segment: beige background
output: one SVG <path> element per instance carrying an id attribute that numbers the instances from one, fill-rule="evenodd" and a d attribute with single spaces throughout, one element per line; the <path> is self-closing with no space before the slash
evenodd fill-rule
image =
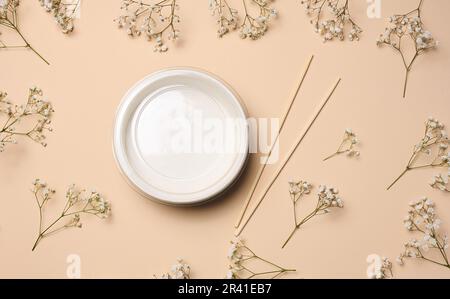
<path id="1" fill-rule="evenodd" d="M 407 176 L 389 193 L 385 187 L 401 172 L 414 144 L 421 138 L 425 119 L 431 115 L 450 125 L 449 83 L 450 73 L 448 18 L 443 12 L 450 10 L 450 2 L 446 0 L 424 1 L 423 21 L 441 43 L 439 49 L 419 59 L 412 72 L 407 101 L 401 98 L 403 70 L 399 57 L 389 49 L 378 49 L 374 41 L 383 30 L 387 16 L 413 9 L 417 4 L 411 0 L 382 1 L 382 19 L 369 19 L 366 15 L 367 1 L 352 0 L 353 14 L 365 31 L 359 43 L 332 42 L 324 45 L 312 29 L 298 0 L 276 0 L 280 16 L 263 39 L 256 42 L 239 40 L 237 33 L 217 40 L 214 21 L 209 14 L 206 1 L 180 0 L 182 41 L 164 55 L 153 53 L 153 46 L 142 39 L 132 40 L 112 22 L 119 13 L 120 0 L 83 1 L 82 18 L 76 22 L 76 31 L 70 38 L 60 33 L 50 17 L 39 6 L 37 1 L 26 0 L 20 9 L 23 32 L 51 63 L 49 68 L 29 51 L 0 52 L 0 88 L 8 92 L 12 101 L 24 101 L 29 87 L 38 84 L 55 106 L 54 133 L 49 137 L 47 150 L 25 140 L 0 155 L 0 277 L 65 278 L 68 254 L 80 254 L 82 263 L 82 275 L 86 278 L 121 278 L 150 277 L 168 270 L 179 256 L 191 264 L 193 278 L 221 278 L 226 274 L 228 242 L 233 236 L 233 225 L 259 165 L 255 156 L 239 184 L 220 201 L 197 208 L 178 208 L 162 206 L 138 195 L 127 185 L 116 167 L 111 148 L 111 133 L 115 110 L 126 90 L 143 77 L 162 68 L 177 66 L 194 66 L 213 72 L 231 84 L 242 97 L 252 117 L 280 117 L 309 55 L 315 54 L 316 58 L 282 139 L 281 154 L 285 153 L 320 101 L 336 79 L 341 76 L 343 81 L 332 100 L 244 233 L 249 245 L 258 253 L 299 272 L 286 277 L 307 278 L 365 278 L 368 254 L 377 253 L 394 259 L 402 249 L 402 243 L 412 236 L 401 225 L 409 201 L 428 196 L 436 201 L 438 212 L 444 221 L 443 231 L 450 231 L 450 197 L 427 186 L 435 170 L 418 171 Z M 33 254 L 31 248 L 37 232 L 38 212 L 30 190 L 32 180 L 38 177 L 48 182 L 60 192 L 49 210 L 53 215 L 60 210 L 66 188 L 73 183 L 98 190 L 113 203 L 113 217 L 106 223 L 86 217 L 84 229 L 68 231 L 44 240 Z M 337 186 L 346 202 L 345 209 L 312 222 L 299 232 L 284 251 L 279 248 L 292 227 L 287 184 L 288 178 L 305 179 L 317 185 L 323 183 Z M 358 161 L 341 157 L 322 163 L 323 157 L 335 150 L 346 127 L 352 128 L 360 135 L 362 156 Z M 450 277 L 450 270 L 411 260 L 405 267 L 394 266 L 395 277 Z M 274 169 L 270 166 L 266 181 Z"/>

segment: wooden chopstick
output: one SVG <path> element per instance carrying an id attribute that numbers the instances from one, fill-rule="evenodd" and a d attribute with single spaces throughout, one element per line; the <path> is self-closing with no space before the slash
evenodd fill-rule
<path id="1" fill-rule="evenodd" d="M 271 146 L 269 153 L 267 154 L 265 162 L 262 165 L 257 174 L 256 179 L 253 184 L 248 195 L 245 203 L 238 219 L 235 225 L 235 229 L 239 227 L 246 213 L 250 203 L 261 179 L 273 151 L 279 139 L 279 137 L 283 129 L 287 119 L 292 109 L 294 103 L 297 97 L 312 63 L 313 59 L 314 59 L 314 55 L 312 55 L 309 60 L 293 95 L 286 111 L 283 116 L 277 135 Z"/>
<path id="2" fill-rule="evenodd" d="M 307 126 L 303 131 L 299 138 L 291 150 L 290 150 L 288 155 L 283 162 L 276 172 L 270 183 L 266 188 L 263 194 L 255 207 L 249 216 L 240 229 L 238 229 L 235 235 L 238 236 L 241 234 L 248 224 L 265 198 L 280 175 L 304 139 L 308 133 L 331 98 L 340 83 L 341 79 L 338 79 L 328 95 L 325 99 L 320 107 L 310 122 Z"/>

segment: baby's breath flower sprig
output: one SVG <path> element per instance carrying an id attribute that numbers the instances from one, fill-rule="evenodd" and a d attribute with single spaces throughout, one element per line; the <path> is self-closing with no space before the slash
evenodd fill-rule
<path id="1" fill-rule="evenodd" d="M 294 227 L 297 227 L 298 224 L 297 209 L 298 204 L 303 197 L 303 196 L 308 195 L 310 194 L 313 188 L 313 186 L 309 183 L 305 181 L 297 181 L 291 180 L 289 183 L 289 187 L 290 187 L 289 191 L 292 202 L 293 213 L 294 221 Z"/>
<path id="2" fill-rule="evenodd" d="M 378 279 L 376 280 L 389 279 L 394 278 L 393 271 L 392 272 L 393 264 L 388 257 L 381 257 L 377 255 L 371 255 L 367 258 L 367 262 L 373 264 L 374 268 L 368 268 L 367 273 L 367 277 L 370 279 Z"/>
<path id="3" fill-rule="evenodd" d="M 301 220 L 297 220 L 296 208 L 296 204 L 301 197 L 305 194 L 308 194 L 311 190 L 311 185 L 305 182 L 300 182 L 298 186 L 295 188 L 296 183 L 290 183 L 290 191 L 291 197 L 294 202 L 294 208 L 295 224 L 293 229 L 291 233 L 287 239 L 282 246 L 283 249 L 292 238 L 297 231 L 306 223 L 313 218 L 320 215 L 324 215 L 330 213 L 332 208 L 343 208 L 344 204 L 343 200 L 338 196 L 339 192 L 337 189 L 323 185 L 319 186 L 318 199 L 317 204 L 313 211 Z"/>
<path id="4" fill-rule="evenodd" d="M 229 0 L 210 0 L 209 5 L 212 15 L 216 17 L 218 26 L 218 37 L 222 37 L 228 33 L 237 29 L 239 29 L 239 36 L 243 39 L 257 40 L 264 36 L 269 28 L 269 25 L 272 20 L 277 17 L 278 13 L 276 9 L 272 7 L 273 0 L 242 0 L 242 3 L 244 11 L 244 15 L 242 18 L 242 22 L 239 22 L 240 18 L 238 10 L 230 6 Z M 253 13 L 253 9 L 250 5 L 256 7 L 257 14 Z"/>
<path id="5" fill-rule="evenodd" d="M 73 32 L 74 28 L 74 20 L 76 16 L 77 11 L 80 7 L 80 0 L 39 0 L 42 7 L 48 12 L 52 14 L 55 20 L 63 33 L 66 34 Z"/>
<path id="6" fill-rule="evenodd" d="M 376 279 L 387 279 L 392 278 L 394 277 L 392 269 L 393 265 L 389 258 L 385 257 L 382 257 L 381 260 L 382 263 L 380 269 L 376 271 L 375 276 Z"/>
<path id="7" fill-rule="evenodd" d="M 378 46 L 388 45 L 393 49 L 400 54 L 406 72 L 403 91 L 403 98 L 407 97 L 406 96 L 409 75 L 415 62 L 419 56 L 438 46 L 438 42 L 433 37 L 431 33 L 425 29 L 421 17 L 421 11 L 423 0 L 420 0 L 418 7 L 410 12 L 402 15 L 394 15 L 389 18 L 389 25 L 381 35 L 377 41 Z M 402 45 L 403 38 L 408 38 L 413 42 L 415 53 L 409 61 Z"/>
<path id="8" fill-rule="evenodd" d="M 361 156 L 359 151 L 355 149 L 358 145 L 359 141 L 355 133 L 350 129 L 346 129 L 343 139 L 336 152 L 324 159 L 324 161 L 326 161 L 332 158 L 342 154 L 346 154 L 349 157 L 357 157 Z"/>
<path id="9" fill-rule="evenodd" d="M 446 175 L 440 174 L 435 176 L 430 184 L 432 188 L 434 188 L 440 190 L 444 192 L 450 193 L 450 172 Z"/>
<path id="10" fill-rule="evenodd" d="M 73 228 L 82 228 L 81 217 L 83 215 L 94 215 L 101 219 L 105 219 L 109 217 L 111 212 L 111 204 L 103 198 L 100 194 L 94 191 L 90 192 L 78 189 L 73 185 L 66 191 L 66 203 L 60 215 L 52 222 L 48 226 L 44 227 L 44 212 L 47 202 L 51 200 L 55 193 L 55 190 L 51 189 L 46 183 L 38 179 L 34 181 L 32 191 L 39 209 L 39 234 L 31 250 L 34 251 L 39 243 L 45 238 L 66 229 Z"/>
<path id="11" fill-rule="evenodd" d="M 427 198 L 424 198 L 418 201 L 410 203 L 408 214 L 404 221 L 404 225 L 407 230 L 413 232 L 417 232 L 421 234 L 421 239 L 412 239 L 408 242 L 404 244 L 404 250 L 397 259 L 397 261 L 400 265 L 404 265 L 404 260 L 408 258 L 415 259 L 420 259 L 450 269 L 449 260 L 446 251 L 449 246 L 448 237 L 439 233 L 440 226 L 442 222 L 435 213 L 435 204 Z M 441 255 L 441 259 L 437 260 L 432 258 L 433 255 L 428 256 L 426 253 L 432 251 Z"/>
<path id="12" fill-rule="evenodd" d="M 257 5 L 259 13 L 257 16 L 252 15 L 248 6 L 246 0 L 242 0 L 243 2 L 245 17 L 243 18 L 243 22 L 240 27 L 239 35 L 243 40 L 248 38 L 254 40 L 260 39 L 267 31 L 269 27 L 269 24 L 272 19 L 276 18 L 278 14 L 277 10 L 271 7 L 272 0 L 250 0 L 251 4 Z"/>
<path id="13" fill-rule="evenodd" d="M 227 0 L 209 0 L 209 8 L 212 15 L 216 17 L 218 26 L 218 30 L 217 31 L 218 37 L 222 37 L 228 33 L 237 29 L 239 17 L 239 12 L 228 4 Z"/>
<path id="14" fill-rule="evenodd" d="M 47 146 L 45 132 L 47 131 L 51 133 L 52 129 L 50 126 L 52 115 L 54 111 L 51 104 L 49 102 L 42 100 L 43 93 L 41 89 L 35 87 L 30 89 L 26 105 L 17 105 L 12 103 L 7 100 L 7 93 L 0 91 L 0 120 L 5 119 L 5 121 L 2 126 L 0 122 L 0 152 L 4 151 L 5 147 L 9 144 L 16 144 L 17 142 L 16 137 L 25 137 L 46 147 Z M 28 120 L 28 122 L 24 126 L 31 122 L 31 127 L 24 129 L 18 128 L 19 124 Z"/>
<path id="15" fill-rule="evenodd" d="M 307 15 L 312 18 L 310 22 L 313 25 L 316 32 L 323 37 L 323 41 L 325 42 L 334 40 L 335 38 L 343 42 L 347 36 L 350 41 L 359 41 L 362 30 L 353 19 L 351 16 L 349 8 L 349 0 L 342 1 L 338 0 L 302 0 L 301 4 L 305 5 Z M 327 20 L 321 20 L 324 16 L 326 7 L 330 10 L 332 18 Z M 350 32 L 346 32 L 349 26 L 351 27 Z"/>
<path id="16" fill-rule="evenodd" d="M 288 272 L 294 272 L 297 270 L 291 269 L 287 269 L 280 266 L 259 256 L 252 250 L 240 239 L 237 239 L 233 241 L 232 240 L 228 255 L 229 265 L 229 270 L 227 274 L 227 279 L 243 279 L 266 278 L 274 279 Z M 250 267 L 252 262 L 261 263 L 266 267 L 269 267 L 270 269 L 259 272 Z"/>
<path id="17" fill-rule="evenodd" d="M 172 266 L 171 271 L 162 275 L 160 279 L 190 279 L 190 270 L 191 270 L 189 265 L 182 260 L 184 259 L 178 259 L 176 264 Z"/>
<path id="18" fill-rule="evenodd" d="M 411 158 L 410 158 L 404 171 L 400 175 L 387 189 L 389 190 L 406 174 L 411 171 L 419 169 L 430 168 L 446 167 L 450 169 L 450 152 L 448 151 L 449 141 L 447 133 L 446 133 L 444 124 L 435 119 L 430 117 L 426 122 L 424 137 L 421 140 L 414 148 Z M 417 160 L 423 156 L 433 157 L 428 159 L 430 162 L 418 165 Z"/>
<path id="19" fill-rule="evenodd" d="M 28 41 L 19 29 L 18 18 L 18 8 L 21 0 L 2 0 L 0 3 L 0 29 L 5 28 L 14 32 L 22 39 L 23 43 L 22 45 L 11 45 L 7 44 L 4 40 L 0 39 L 0 49 L 28 49 L 32 51 L 47 64 L 49 65 L 49 62 L 38 52 L 35 49 Z M 0 37 L 2 32 L 0 30 Z"/>
<path id="20" fill-rule="evenodd" d="M 135 0 L 122 0 L 121 10 L 123 11 L 123 15 L 120 16 L 115 20 L 120 28 L 125 28 L 129 36 L 134 37 L 145 35 L 149 41 L 155 40 L 154 52 L 168 52 L 168 47 L 164 40 L 165 36 L 169 40 L 178 40 L 181 32 L 176 28 L 176 24 L 180 22 L 180 17 L 178 16 L 176 11 L 179 9 L 178 0 L 163 0 L 155 3 L 155 1 Z"/>

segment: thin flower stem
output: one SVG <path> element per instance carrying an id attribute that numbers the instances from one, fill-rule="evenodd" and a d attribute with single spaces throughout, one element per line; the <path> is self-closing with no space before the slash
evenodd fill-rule
<path id="1" fill-rule="evenodd" d="M 325 162 L 335 157 L 348 152 L 350 151 L 346 150 L 344 151 L 338 151 L 324 159 L 323 162 Z"/>
<path id="2" fill-rule="evenodd" d="M 286 111 L 283 116 L 277 135 L 272 143 L 271 147 L 267 155 L 265 160 L 260 169 L 253 184 L 239 217 L 235 225 L 235 228 L 238 228 L 242 221 L 248 209 L 255 192 L 259 184 L 268 164 L 274 149 L 279 140 L 280 135 L 284 128 L 291 111 L 298 96 L 308 73 L 313 62 L 314 56 L 312 55 L 308 62 L 295 91 L 291 98 L 290 103 Z"/>
<path id="3" fill-rule="evenodd" d="M 33 47 L 24 36 L 21 32 L 16 24 L 7 19 L 7 21 L 11 27 L 21 38 L 25 44 L 26 45 L 22 47 L 24 48 L 28 48 L 32 51 L 48 65 L 50 65 L 50 63 Z M 17 49 L 17 46 L 16 47 Z"/>
<path id="4" fill-rule="evenodd" d="M 283 171 L 290 160 L 294 155 L 306 137 L 329 102 L 337 89 L 341 81 L 340 77 L 333 86 L 331 90 L 309 123 L 304 129 L 296 143 L 287 156 L 276 172 L 270 183 L 266 188 L 264 192 L 249 215 L 246 220 L 234 235 L 238 236 L 241 234 L 257 211 L 273 186 Z"/>
<path id="5" fill-rule="evenodd" d="M 307 216 L 299 223 L 295 226 L 293 230 L 285 242 L 283 243 L 282 248 L 283 250 L 295 234 L 300 228 L 301 226 L 317 215 L 317 213 L 323 208 L 318 206 L 316 209 Z"/>
<path id="6" fill-rule="evenodd" d="M 450 269 L 450 263 L 449 265 L 447 261 L 447 264 L 442 263 L 428 258 L 424 256 L 420 250 L 418 250 L 419 254 L 420 254 L 420 258 L 424 260 L 440 266 L 442 266 Z"/>
<path id="7" fill-rule="evenodd" d="M 250 277 L 249 275 L 248 279 L 251 279 L 255 277 L 260 276 L 271 274 L 278 274 L 272 278 L 275 278 L 284 273 L 289 272 L 294 272 L 297 270 L 291 269 L 281 269 L 283 270 L 265 271 L 267 272 L 253 273 Z"/>
<path id="8" fill-rule="evenodd" d="M 325 162 L 337 156 L 338 155 L 340 154 L 337 152 L 329 156 L 324 159 L 323 158 L 323 162 Z"/>
<path id="9" fill-rule="evenodd" d="M 406 95 L 408 83 L 409 75 L 411 71 L 413 65 L 415 61 L 419 55 L 419 53 L 416 48 L 416 52 L 414 56 L 409 65 L 409 66 L 406 67 L 406 71 L 404 87 L 403 94 L 403 98 L 406 98 Z M 403 52 L 402 55 L 404 58 Z"/>
<path id="10" fill-rule="evenodd" d="M 64 216 L 60 216 L 51 224 L 44 230 L 42 230 L 42 221 L 41 219 L 40 226 L 40 232 L 32 248 L 32 251 L 34 251 L 42 239 L 45 238 L 46 234 L 46 232 L 59 222 Z M 40 207 L 40 210 L 42 210 L 42 207 Z M 39 213 L 42 214 L 42 212 Z"/>
<path id="11" fill-rule="evenodd" d="M 410 170 L 409 168 L 406 168 L 400 175 L 387 189 L 389 191 L 402 177 L 403 179 L 403 176 L 407 174 Z"/>

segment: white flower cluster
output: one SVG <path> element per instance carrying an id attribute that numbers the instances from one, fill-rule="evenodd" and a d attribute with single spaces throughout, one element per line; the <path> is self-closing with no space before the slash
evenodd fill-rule
<path id="1" fill-rule="evenodd" d="M 450 177 L 450 158 L 449 145 L 450 141 L 447 133 L 445 129 L 445 125 L 434 118 L 430 117 L 426 123 L 426 132 L 424 137 L 419 144 L 415 146 L 416 151 L 424 153 L 427 155 L 431 155 L 433 152 L 429 145 L 431 143 L 436 143 L 438 147 L 437 154 L 433 162 L 433 166 L 437 167 L 441 166 L 443 167 L 447 167 L 448 170 L 447 177 L 441 174 L 435 176 L 430 184 L 434 188 L 444 191 L 450 192 L 447 186 L 449 182 L 448 178 Z"/>
<path id="2" fill-rule="evenodd" d="M 432 188 L 433 188 L 446 192 L 450 192 L 450 184 L 449 186 L 450 178 L 450 172 L 448 172 L 446 176 L 445 176 L 441 174 L 435 176 L 430 184 Z"/>
<path id="3" fill-rule="evenodd" d="M 238 10 L 234 9 L 228 4 L 227 0 L 209 0 L 209 7 L 211 14 L 217 18 L 218 29 L 217 31 L 218 37 L 222 37 L 231 31 L 236 30 L 238 26 L 239 14 Z"/>
<path id="4" fill-rule="evenodd" d="M 0 0 L 0 26 L 4 23 L 9 24 L 9 20 L 11 16 L 16 10 L 20 3 L 20 0 Z M 4 43 L 0 40 L 0 48 L 4 48 L 6 47 Z M 7 28 L 10 28 L 6 24 Z M 1 32 L 0 30 L 0 34 L 1 36 Z"/>
<path id="5" fill-rule="evenodd" d="M 74 20 L 76 16 L 77 12 L 80 8 L 80 0 L 38 0 L 43 8 L 48 12 L 52 14 L 55 20 L 63 33 L 68 34 L 74 31 Z"/>
<path id="6" fill-rule="evenodd" d="M 0 19 L 7 17 L 5 16 L 8 11 L 11 11 L 18 7 L 20 3 L 20 0 L 0 0 Z"/>
<path id="7" fill-rule="evenodd" d="M 438 42 L 434 40 L 431 32 L 425 30 L 420 16 L 399 15 L 395 15 L 389 18 L 389 26 L 385 28 L 385 32 L 381 34 L 377 42 L 378 45 L 386 44 L 391 46 L 400 50 L 400 42 L 401 38 L 405 36 L 409 36 L 415 43 L 417 52 L 421 53 L 425 50 L 434 48 L 438 46 Z"/>
<path id="8" fill-rule="evenodd" d="M 385 30 L 379 37 L 377 41 L 378 46 L 388 45 L 400 55 L 406 72 L 403 91 L 403 98 L 406 97 L 408 82 L 408 78 L 414 64 L 418 56 L 424 53 L 428 50 L 436 48 L 439 44 L 435 40 L 430 32 L 424 29 L 424 25 L 421 18 L 421 8 L 423 1 L 420 1 L 418 8 L 404 15 L 395 15 L 389 18 L 389 24 L 385 29 Z M 415 54 L 409 59 L 406 58 L 408 52 L 405 48 L 403 38 L 408 38 L 414 46 L 414 50 Z"/>
<path id="9" fill-rule="evenodd" d="M 381 268 L 377 269 L 375 276 L 376 279 L 383 279 L 390 278 L 393 276 L 392 273 L 392 269 L 393 265 L 391 261 L 386 257 L 382 257 L 381 259 L 382 265 L 381 263 Z"/>
<path id="10" fill-rule="evenodd" d="M 318 194 L 318 200 L 315 209 L 302 219 L 298 219 L 297 207 L 299 202 L 303 195 L 311 193 L 313 186 L 309 183 L 305 181 L 296 182 L 292 180 L 289 184 L 291 189 L 289 190 L 293 204 L 292 206 L 293 210 L 294 222 L 293 228 L 291 233 L 284 243 L 283 242 L 282 248 L 285 248 L 292 238 L 297 231 L 306 223 L 315 217 L 319 215 L 327 214 L 331 212 L 331 208 L 344 208 L 344 201 L 338 196 L 339 192 L 336 188 L 332 187 L 328 187 L 324 185 L 319 186 L 317 196 Z"/>
<path id="11" fill-rule="evenodd" d="M 102 197 L 98 192 L 94 191 L 87 193 L 83 190 L 78 190 L 74 184 L 66 191 L 66 197 L 68 204 L 69 209 L 77 204 L 81 204 L 84 208 L 77 214 L 74 215 L 79 217 L 79 213 L 83 213 L 83 212 L 97 216 L 100 218 L 105 219 L 109 217 L 111 213 L 111 204 Z"/>
<path id="12" fill-rule="evenodd" d="M 257 5 L 259 14 L 256 17 L 251 14 L 246 4 L 245 0 L 244 0 L 245 16 L 242 24 L 240 27 L 239 36 L 243 39 L 249 39 L 256 40 L 264 36 L 267 31 L 269 27 L 270 21 L 278 16 L 278 11 L 270 6 L 272 1 L 273 0 L 251 0 L 251 3 Z"/>
<path id="13" fill-rule="evenodd" d="M 239 275 L 240 272 L 243 271 L 243 266 L 242 268 L 241 264 L 243 261 L 243 255 L 240 250 L 244 248 L 244 246 L 243 242 L 239 239 L 235 239 L 237 240 L 231 241 L 231 245 L 228 251 L 228 255 L 227 255 L 229 262 L 229 270 L 226 277 L 228 279 L 236 279 L 240 278 Z"/>
<path id="14" fill-rule="evenodd" d="M 152 4 L 152 1 L 136 0 L 122 0 L 122 4 L 121 8 L 124 13 L 115 20 L 120 28 L 125 28 L 129 36 L 134 37 L 145 35 L 149 41 L 154 40 L 155 42 L 154 52 L 168 52 L 168 47 L 164 40 L 164 36 L 169 40 L 177 40 L 180 36 L 180 31 L 176 28 L 176 24 L 180 22 L 180 18 L 176 12 L 179 8 L 176 0 L 165 0 Z"/>
<path id="15" fill-rule="evenodd" d="M 442 221 L 437 216 L 435 212 L 435 203 L 426 197 L 420 200 L 410 203 L 408 214 L 404 221 L 404 225 L 406 229 L 412 232 L 418 232 L 422 234 L 421 239 L 412 239 L 408 242 L 404 244 L 404 250 L 397 259 L 398 264 L 403 265 L 406 258 L 422 259 L 428 261 L 450 268 L 446 252 L 449 246 L 448 237 L 446 236 L 441 237 L 439 231 Z M 434 249 L 442 255 L 443 262 L 437 261 L 426 256 L 426 252 Z"/>
<path id="16" fill-rule="evenodd" d="M 109 217 L 111 213 L 111 204 L 107 201 L 97 192 L 93 191 L 88 193 L 84 190 L 79 190 L 73 185 L 66 191 L 66 202 L 63 211 L 49 226 L 45 227 L 43 221 L 44 207 L 45 209 L 47 203 L 55 193 L 55 190 L 49 188 L 47 184 L 39 179 L 36 179 L 33 183 L 33 189 L 31 190 L 34 195 L 40 212 L 39 234 L 34 244 L 33 249 L 34 251 L 41 240 L 65 229 L 74 228 L 82 228 L 81 215 L 86 214 L 94 215 L 102 219 L 105 219 Z"/>
<path id="17" fill-rule="evenodd" d="M 392 269 L 393 265 L 389 258 L 376 256 L 377 260 L 376 261 L 375 267 L 373 268 L 373 272 L 371 271 L 367 273 L 369 279 L 379 279 L 377 280 L 393 278 L 393 274 Z M 370 261 L 372 260 L 367 260 Z"/>
<path id="18" fill-rule="evenodd" d="M 176 264 L 172 266 L 171 271 L 170 273 L 166 273 L 162 275 L 161 279 L 190 279 L 190 266 L 183 261 L 182 259 L 178 259 Z"/>
<path id="19" fill-rule="evenodd" d="M 43 93 L 41 89 L 35 87 L 30 89 L 28 99 L 26 105 L 17 105 L 12 103 L 7 100 L 7 93 L 3 92 L 0 92 L 0 115 L 5 115 L 7 121 L 1 126 L 0 133 L 0 152 L 2 152 L 8 144 L 16 144 L 17 142 L 16 137 L 26 137 L 44 146 L 47 146 L 46 141 L 45 131 L 53 131 L 49 126 L 51 122 L 51 118 L 54 111 L 51 104 L 49 102 L 42 100 Z M 24 122 L 28 120 L 22 127 L 20 122 Z M 30 128 L 20 128 L 26 126 Z"/>
<path id="20" fill-rule="evenodd" d="M 336 188 L 332 187 L 328 187 L 324 185 L 319 186 L 318 199 L 318 206 L 319 206 L 321 210 L 325 211 L 327 213 L 329 212 L 329 208 L 343 208 L 344 206 L 344 202 L 339 196 L 339 192 Z"/>
<path id="21" fill-rule="evenodd" d="M 343 154 L 347 154 L 348 157 L 359 157 L 360 153 L 356 148 L 359 142 L 359 141 L 355 132 L 351 129 L 346 129 L 345 132 L 343 139 L 336 152 L 323 160 L 326 161 L 336 156 Z"/>
<path id="22" fill-rule="evenodd" d="M 298 181 L 290 180 L 289 185 L 290 188 L 289 191 L 294 201 L 295 202 L 296 202 L 304 195 L 310 194 L 313 188 L 313 186 L 309 183 L 305 181 Z"/>
<path id="23" fill-rule="evenodd" d="M 40 193 L 44 202 L 50 199 L 56 192 L 55 190 L 50 188 L 47 183 L 39 179 L 36 179 L 33 183 L 32 193 L 36 194 Z"/>
<path id="24" fill-rule="evenodd" d="M 217 33 L 218 37 L 222 37 L 228 33 L 239 28 L 239 36 L 243 39 L 249 39 L 256 40 L 264 36 L 268 29 L 270 23 L 278 14 L 277 10 L 271 6 L 273 0 L 242 0 L 244 8 L 245 15 L 240 23 L 239 11 L 229 5 L 228 0 L 209 0 L 209 8 L 212 14 L 217 19 L 218 29 Z M 258 14 L 252 12 L 254 7 Z"/>
<path id="25" fill-rule="evenodd" d="M 300 3 L 304 5 L 308 16 L 312 17 L 311 22 L 316 32 L 322 36 L 324 42 L 330 41 L 336 39 L 344 41 L 346 37 L 351 41 L 359 41 L 362 30 L 353 20 L 350 14 L 349 5 L 349 0 L 342 2 L 338 0 L 302 0 Z M 327 20 L 322 20 L 323 15 L 325 14 L 324 9 L 327 8 L 333 17 Z M 350 30 L 346 32 L 347 26 L 351 26 Z"/>
<path id="26" fill-rule="evenodd" d="M 445 168 L 450 172 L 450 156 L 449 147 L 450 141 L 447 133 L 445 129 L 445 125 L 434 118 L 430 116 L 425 123 L 425 134 L 418 144 L 415 145 L 413 153 L 404 171 L 389 187 L 388 190 L 407 173 L 413 170 L 427 168 L 436 168 L 440 167 Z M 419 164 L 419 160 L 427 160 L 427 164 L 423 162 Z"/>
<path id="27" fill-rule="evenodd" d="M 431 141 L 437 140 L 437 142 L 442 149 L 446 150 L 448 146 L 448 135 L 445 129 L 445 125 L 433 117 L 429 117 L 425 122 L 426 130 L 424 138 L 415 146 L 416 151 L 417 150 L 428 154 L 432 153 L 428 147 Z"/>
<path id="28" fill-rule="evenodd" d="M 226 276 L 227 279 L 241 279 L 264 278 L 264 277 L 275 278 L 285 273 L 290 272 L 296 271 L 291 269 L 286 269 L 277 265 L 276 264 L 258 256 L 250 248 L 246 246 L 242 240 L 236 239 L 237 240 L 231 241 L 231 245 L 228 252 L 229 270 Z M 268 270 L 263 270 L 263 272 L 258 272 L 250 268 L 251 262 L 258 262 L 269 268 Z"/>

